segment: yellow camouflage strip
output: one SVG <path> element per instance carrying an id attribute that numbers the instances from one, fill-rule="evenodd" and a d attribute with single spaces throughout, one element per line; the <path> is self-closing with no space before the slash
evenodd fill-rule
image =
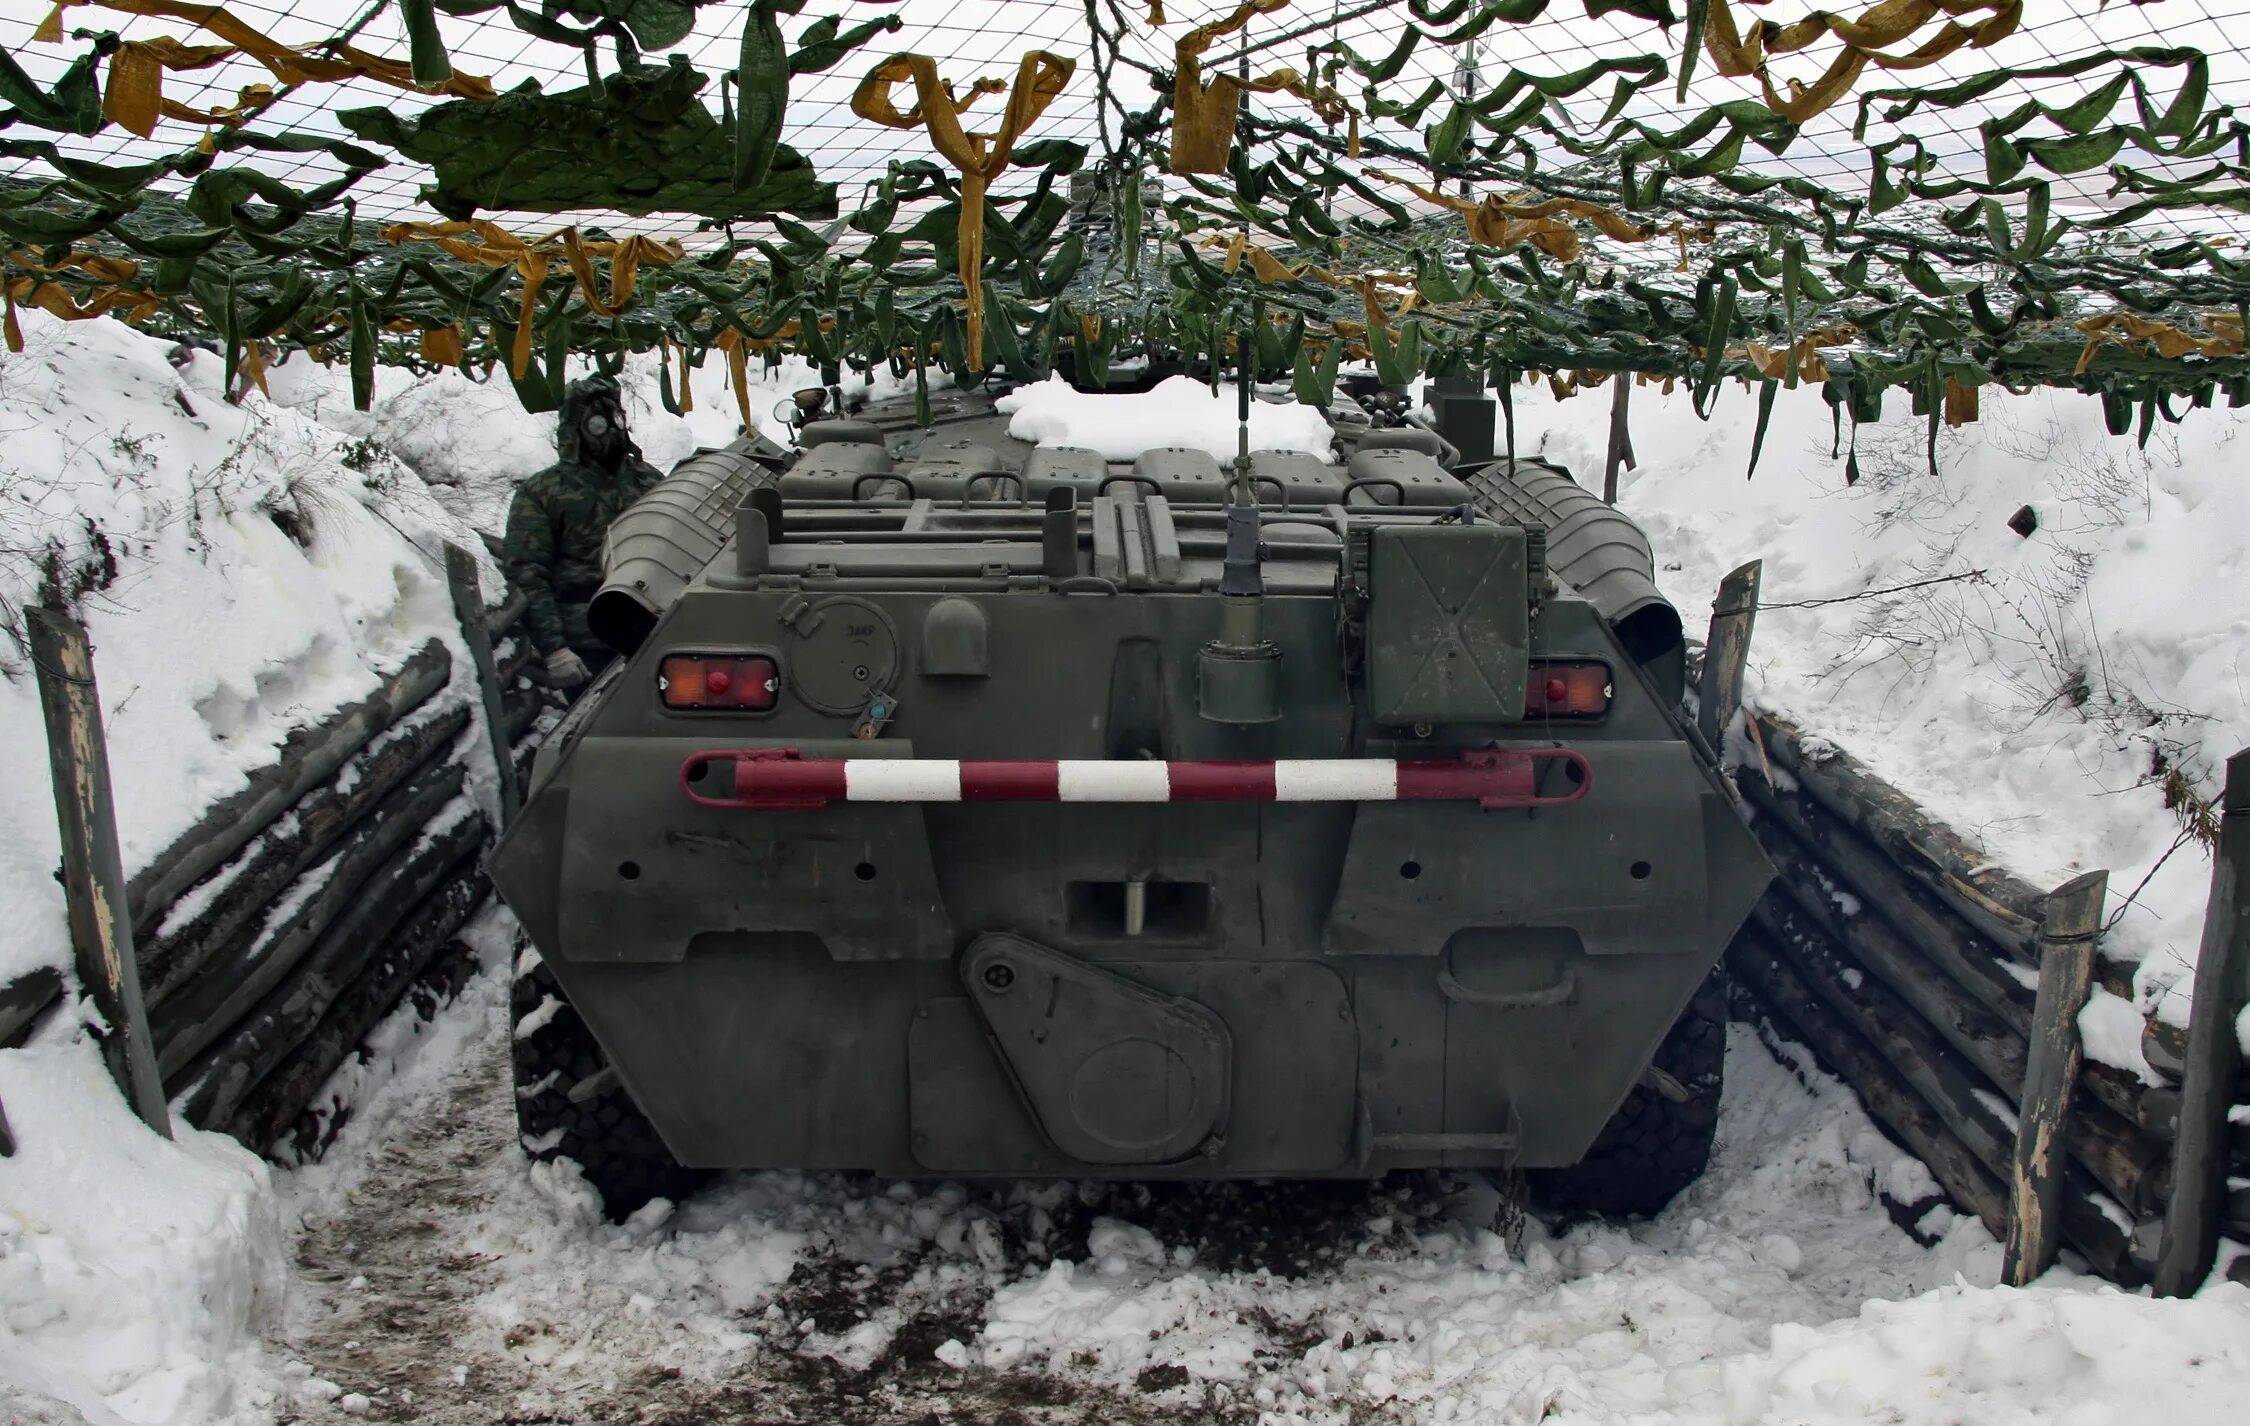
<path id="1" fill-rule="evenodd" d="M 528 367 L 538 295 L 555 257 L 564 258 L 590 311 L 609 319 L 620 315 L 633 296 L 639 264 L 670 265 L 686 255 L 680 243 L 635 235 L 622 240 L 585 241 L 574 225 L 529 242 L 486 219 L 425 224 L 411 221 L 383 228 L 381 238 L 396 244 L 430 241 L 458 259 L 488 267 L 514 266 L 522 279 L 516 335 L 510 359 L 512 373 L 520 378 Z M 592 261 L 595 256 L 612 259 L 607 297 L 603 295 Z"/>
<path id="2" fill-rule="evenodd" d="M 63 37 L 63 15 L 70 8 L 91 6 L 141 17 L 177 19 L 206 29 L 227 43 L 220 45 L 189 45 L 168 37 L 123 43 L 111 58 L 103 105 L 105 118 L 142 137 L 150 137 L 159 117 L 238 124 L 272 102 L 274 91 L 258 85 L 243 90 L 237 106 L 200 112 L 162 98 L 164 72 L 205 68 L 238 54 L 255 59 L 284 86 L 365 78 L 400 88 L 488 102 L 498 96 L 488 79 L 459 73 L 435 87 L 416 84 L 409 63 L 376 56 L 344 43 L 325 47 L 327 54 L 313 56 L 279 43 L 219 5 L 191 3 L 186 0 L 59 0 L 32 36 L 38 41 L 59 42 Z"/>
<path id="3" fill-rule="evenodd" d="M 1722 76 L 1757 78 L 1768 108 L 1800 124 L 1816 116 L 1847 94 L 1870 62 L 1892 71 L 1926 68 L 1965 47 L 1988 47 L 2018 30 L 2023 0 L 1881 0 L 1851 18 L 1820 10 L 1790 25 L 1759 19 L 1739 29 L 1729 0 L 1708 0 L 1703 45 Z M 1787 81 L 1787 96 L 1775 88 L 1767 62 L 1770 55 L 1799 53 L 1831 35 L 1843 43 L 1842 51 L 1810 86 L 1794 79 Z M 1884 48 L 1906 42 L 1941 15 L 1947 22 L 1907 54 L 1885 53 Z M 1986 17 L 1971 26 L 1959 23 L 1957 18 L 1986 11 Z"/>
<path id="4" fill-rule="evenodd" d="M 2200 338 L 2172 324 L 2123 312 L 2079 320 L 2075 325 L 2088 339 L 2073 374 L 2082 375 L 2093 365 L 2100 349 L 2106 344 L 2116 344 L 2138 354 L 2153 348 L 2160 357 L 2173 361 L 2189 355 L 2216 358 L 2245 355 L 2244 328 L 2239 314 L 2222 312 L 2206 314 L 2203 320 L 2213 335 Z"/>
<path id="5" fill-rule="evenodd" d="M 989 182 L 1008 167 L 1015 143 L 1059 96 L 1075 69 L 1075 62 L 1044 51 L 1032 51 L 1021 58 L 1012 88 L 996 80 L 979 79 L 965 102 L 956 100 L 952 86 L 940 77 L 935 60 L 921 54 L 896 54 L 882 62 L 863 81 L 851 100 L 855 115 L 892 128 L 925 128 L 934 147 L 961 175 L 961 213 L 957 234 L 959 266 L 966 308 L 968 364 L 971 371 L 981 371 L 984 309 L 982 275 L 986 193 Z M 967 131 L 960 122 L 961 115 L 981 94 L 1009 92 L 999 129 L 990 134 Z M 891 96 L 896 85 L 912 81 L 917 101 L 912 109 L 899 110 Z"/>
<path id="6" fill-rule="evenodd" d="M 1288 92 L 1310 105 L 1317 117 L 1330 126 L 1349 120 L 1348 156 L 1359 156 L 1359 116 L 1333 87 L 1309 85 L 1296 70 L 1284 67 L 1256 80 L 1221 73 L 1204 80 L 1200 57 L 1214 40 L 1241 29 L 1252 17 L 1283 9 L 1290 0 L 1246 0 L 1229 16 L 1186 32 L 1175 44 L 1174 118 L 1170 167 L 1174 174 L 1224 173 L 1232 147 L 1243 93 Z M 1163 22 L 1152 14 L 1152 23 Z"/>

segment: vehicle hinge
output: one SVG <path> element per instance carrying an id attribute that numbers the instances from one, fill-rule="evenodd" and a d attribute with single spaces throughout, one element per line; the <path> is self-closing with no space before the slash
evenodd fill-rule
<path id="1" fill-rule="evenodd" d="M 823 618 L 815 609 L 814 602 L 808 596 L 799 593 L 784 601 L 777 610 L 776 617 L 781 624 L 801 636 L 808 636 L 818 629 Z"/>
<path id="2" fill-rule="evenodd" d="M 1529 612 L 1535 616 L 1554 588 L 1547 562 L 1547 526 L 1526 522 L 1521 525 L 1524 535 Z"/>
<path id="3" fill-rule="evenodd" d="M 1365 524 L 1347 525 L 1345 540 L 1339 563 L 1337 629 L 1338 654 L 1346 681 L 1357 679 L 1364 671 L 1366 617 L 1370 601 L 1372 527 Z"/>

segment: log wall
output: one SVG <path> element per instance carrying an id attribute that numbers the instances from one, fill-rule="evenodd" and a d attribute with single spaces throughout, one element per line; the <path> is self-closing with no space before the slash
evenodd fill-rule
<path id="1" fill-rule="evenodd" d="M 277 758 L 128 880 L 141 981 L 165 1095 L 184 1118 L 286 1161 L 318 1156 L 349 1112 L 323 1090 L 381 1022 L 404 1004 L 429 1018 L 465 984 L 475 959 L 456 935 L 490 893 L 480 865 L 496 831 L 467 784 L 474 768 L 488 768 L 495 745 L 483 731 L 484 708 L 500 706 L 515 763 L 524 770 L 562 700 L 527 677 L 528 648 L 509 634 L 523 607 L 519 596 L 484 612 L 482 633 L 494 647 L 499 688 L 488 706 L 471 665 L 435 638 L 417 650 L 368 697 L 290 735 Z M 70 998 L 67 978 L 44 968 L 0 989 L 0 1049 L 26 1042 Z"/>
<path id="2" fill-rule="evenodd" d="M 1843 752 L 1771 715 L 1748 714 L 1753 755 L 1734 770 L 1743 810 L 1780 875 L 1727 956 L 1740 1004 L 1807 1046 L 1858 1094 L 1871 1116 L 1928 1165 L 1956 1205 L 2004 1238 L 2031 1039 L 2047 895 L 1983 861 L 1967 842 Z M 2142 1041 L 2157 1082 L 2103 1064 L 2084 1064 L 2062 1130 L 2063 1160 L 2057 1213 L 2062 1243 L 2095 1272 L 2131 1288 L 2151 1281 L 2172 1183 L 2183 1032 L 2152 1018 Z M 2102 957 L 2096 945 L 2094 982 L 2130 998 L 2134 967 Z M 2226 1204 L 2223 1232 L 2250 1245 L 2250 1193 Z M 2231 1142 L 2233 1176 L 2250 1176 L 2250 1129 Z M 2250 1072 L 2235 1085 L 2236 1103 L 2250 1102 Z"/>

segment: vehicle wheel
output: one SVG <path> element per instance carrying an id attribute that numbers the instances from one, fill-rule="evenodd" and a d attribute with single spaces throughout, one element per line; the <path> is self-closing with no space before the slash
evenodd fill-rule
<path id="1" fill-rule="evenodd" d="M 514 980 L 511 993 L 512 1058 L 519 1132 L 525 1149 L 537 1160 L 571 1159 L 577 1163 L 613 1218 L 623 1219 L 655 1198 L 682 1199 L 708 1175 L 677 1165 L 648 1120 L 614 1076 L 582 1102 L 572 1102 L 570 1091 L 608 1070 L 607 1057 L 577 1012 L 568 1004 L 553 973 L 541 963 Z"/>
<path id="2" fill-rule="evenodd" d="M 1653 1215 L 1705 1172 L 1717 1126 L 1726 1046 L 1727 1000 L 1723 972 L 1714 970 L 1668 1033 L 1655 1055 L 1654 1065 L 1687 1093 L 1681 1102 L 1644 1082 L 1634 1087 L 1578 1165 L 1533 1171 L 1527 1176 L 1534 1195 L 1555 1207 L 1617 1217 Z"/>

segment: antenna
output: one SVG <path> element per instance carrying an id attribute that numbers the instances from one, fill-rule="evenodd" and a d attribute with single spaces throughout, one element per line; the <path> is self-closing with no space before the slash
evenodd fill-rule
<path id="1" fill-rule="evenodd" d="M 1455 77 L 1456 99 L 1465 104 L 1472 100 L 1479 81 L 1479 41 L 1473 38 L 1461 45 Z M 1473 197 L 1473 184 L 1466 175 L 1458 181 L 1459 196 L 1465 199 Z"/>
<path id="2" fill-rule="evenodd" d="M 1251 323 L 1243 329 L 1239 337 L 1238 390 L 1238 448 L 1234 463 L 1234 504 L 1255 507 L 1250 481 L 1250 419 L 1254 375 L 1255 331 L 1259 318 L 1258 305 L 1253 303 Z"/>

